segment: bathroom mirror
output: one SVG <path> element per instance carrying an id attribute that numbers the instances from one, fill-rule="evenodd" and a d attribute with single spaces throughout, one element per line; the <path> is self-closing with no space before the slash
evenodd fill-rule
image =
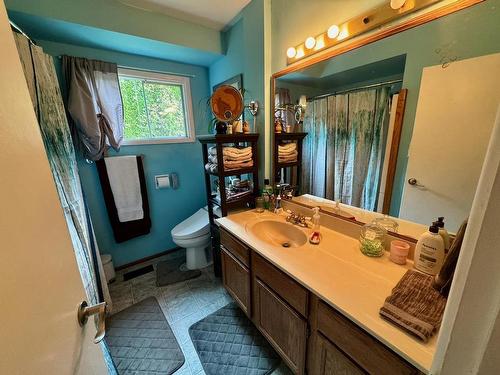
<path id="1" fill-rule="evenodd" d="M 332 57 L 328 55 L 290 67 L 273 75 L 274 108 L 298 104 L 301 97 L 307 97 L 304 120 L 297 126 L 293 117 L 277 111 L 275 119 L 285 124 L 293 122 L 293 131 L 309 133 L 304 140 L 300 174 L 292 168 L 282 168 L 277 182 L 287 182 L 297 186 L 296 202 L 310 206 L 320 206 L 323 212 L 354 218 L 357 222 L 366 223 L 387 213 L 399 223 L 399 233 L 416 239 L 438 216 L 444 216 L 447 229 L 455 233 L 462 222 L 468 217 L 500 101 L 500 55 L 489 45 L 476 45 L 462 24 L 461 10 L 448 17 L 445 28 L 438 22 L 428 23 Z"/>

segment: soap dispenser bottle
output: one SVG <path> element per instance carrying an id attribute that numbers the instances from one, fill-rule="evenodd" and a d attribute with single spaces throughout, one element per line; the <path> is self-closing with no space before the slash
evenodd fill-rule
<path id="1" fill-rule="evenodd" d="M 414 266 L 418 270 L 431 275 L 436 275 L 440 270 L 444 260 L 444 242 L 442 238 L 439 234 L 439 228 L 434 225 L 430 226 L 428 231 L 421 235 L 418 241 L 415 249 Z"/>
<path id="2" fill-rule="evenodd" d="M 444 222 L 444 217 L 438 217 L 438 221 L 433 222 L 433 225 L 438 227 L 439 229 L 439 235 L 443 238 L 444 244 L 445 255 L 447 254 L 450 248 L 450 237 L 448 232 L 444 227 L 445 223 Z"/>
<path id="3" fill-rule="evenodd" d="M 320 217 L 319 212 L 320 208 L 319 207 L 315 207 L 314 209 L 313 207 L 314 214 L 312 218 L 313 229 L 311 234 L 309 238 L 309 242 L 312 244 L 319 244 L 321 239 L 320 228 Z"/>

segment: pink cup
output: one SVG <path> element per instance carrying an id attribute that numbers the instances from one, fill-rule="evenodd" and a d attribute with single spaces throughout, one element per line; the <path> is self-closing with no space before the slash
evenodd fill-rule
<path id="1" fill-rule="evenodd" d="M 408 253 L 409 253 L 410 245 L 406 242 L 398 240 L 392 240 L 390 246 L 390 260 L 397 264 L 403 265 L 406 264 Z"/>

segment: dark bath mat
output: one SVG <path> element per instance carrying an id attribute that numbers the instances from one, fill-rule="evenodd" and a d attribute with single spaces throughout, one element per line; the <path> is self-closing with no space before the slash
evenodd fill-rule
<path id="1" fill-rule="evenodd" d="M 274 350 L 252 323 L 235 303 L 231 303 L 191 326 L 189 332 L 203 367 L 207 375 L 229 374 L 240 375 L 261 375 L 270 374 L 280 363 L 280 358 Z"/>
<path id="2" fill-rule="evenodd" d="M 185 262 L 185 258 L 183 257 L 181 258 L 176 258 L 160 262 L 157 264 L 156 275 L 156 286 L 164 286 L 175 283 L 195 278 L 201 275 L 201 270 L 181 270 L 181 265 Z"/>
<path id="3" fill-rule="evenodd" d="M 155 297 L 149 297 L 111 316 L 106 323 L 106 341 L 112 358 L 120 375 L 170 375 L 182 366 L 185 359 L 180 347 Z"/>
<path id="4" fill-rule="evenodd" d="M 123 280 L 126 281 L 132 279 L 150 272 L 154 271 L 154 269 L 152 265 L 149 265 L 144 267 L 125 273 L 123 276 Z"/>

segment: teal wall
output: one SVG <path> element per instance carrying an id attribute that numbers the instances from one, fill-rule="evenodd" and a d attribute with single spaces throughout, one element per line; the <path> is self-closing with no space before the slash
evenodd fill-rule
<path id="1" fill-rule="evenodd" d="M 346 70 L 397 55 L 407 54 L 404 75 L 403 88 L 408 88 L 408 94 L 396 171 L 395 183 L 391 205 L 391 215 L 398 216 L 405 179 L 408 150 L 410 145 L 418 99 L 420 84 L 423 68 L 427 66 L 439 65 L 443 59 L 455 58 L 460 60 L 500 52 L 500 0 L 487 0 L 487 1 L 420 26 L 381 40 L 331 59 L 331 63 Z M 284 39 L 289 40 L 297 39 L 299 34 L 302 41 L 309 33 L 306 25 L 304 28 L 284 27 L 283 23 L 286 19 L 287 2 L 282 0 L 273 3 L 273 72 L 279 71 L 285 67 L 285 56 L 286 48 L 280 44 Z M 309 14 L 308 3 L 304 2 L 291 10 L 307 20 L 315 15 Z M 331 2 L 324 10 L 325 14 L 335 15 L 335 7 L 341 6 L 337 3 Z M 281 22 L 281 26 L 275 28 L 275 23 Z M 325 16 L 319 16 L 318 20 L 324 20 Z M 287 33 L 286 38 L 278 33 Z"/>
<path id="2" fill-rule="evenodd" d="M 91 165 L 80 159 L 78 163 L 82 185 L 88 201 L 97 239 L 101 253 L 111 253 L 116 267 L 175 247 L 170 234 L 172 228 L 206 204 L 201 149 L 200 143 L 190 143 L 128 146 L 122 146 L 119 155 L 144 154 L 144 165 L 152 223 L 151 233 L 119 244 L 115 243 L 109 222 L 95 165 Z M 209 81 L 207 68 L 101 50 L 39 40 L 38 44 L 50 55 L 57 56 L 64 54 L 114 62 L 123 66 L 160 71 L 190 74 L 196 75 L 191 80 L 191 88 L 196 131 L 197 135 L 207 134 L 207 108 L 205 103 L 209 95 Z M 176 190 L 169 189 L 155 190 L 154 185 L 154 175 L 178 172 L 180 187 Z M 60 68 L 60 60 L 55 57 L 56 68 Z"/>
<path id="3" fill-rule="evenodd" d="M 264 113 L 263 109 L 264 105 L 264 0 L 254 0 L 242 10 L 235 23 L 229 28 L 223 32 L 222 38 L 224 49 L 224 56 L 210 66 L 209 70 L 211 87 L 238 74 L 243 74 L 243 86 L 246 91 L 245 100 L 246 105 L 251 100 L 257 100 L 261 107 L 256 119 L 256 129 L 253 129 L 253 116 L 246 110 L 245 117 L 249 122 L 252 129 L 260 134 L 259 141 L 259 175 L 262 182 L 264 174 Z"/>

